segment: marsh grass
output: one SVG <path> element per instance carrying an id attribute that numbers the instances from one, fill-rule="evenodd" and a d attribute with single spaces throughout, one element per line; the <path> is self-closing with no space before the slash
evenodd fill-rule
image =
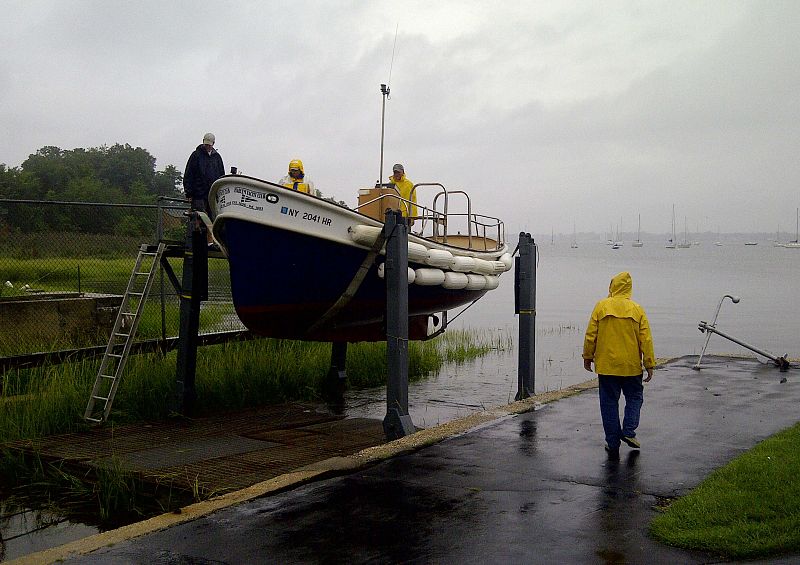
<path id="1" fill-rule="evenodd" d="M 652 522 L 650 529 L 655 538 L 665 543 L 687 549 L 707 551 L 733 559 L 750 559 L 800 551 L 800 482 L 797 478 L 800 473 L 800 423 L 759 444 L 724 467 L 715 471 L 692 492 L 668 505 L 664 513 Z"/>
<path id="2" fill-rule="evenodd" d="M 7 490 L 0 491 L 0 498 L 4 505 L 4 512 L 9 513 L 36 508 L 35 517 L 44 526 L 60 521 L 59 516 L 68 515 L 72 520 L 99 526 L 103 529 L 115 528 L 138 520 L 145 516 L 168 511 L 199 499 L 183 488 L 175 488 L 172 481 L 163 481 L 157 484 L 143 484 L 126 470 L 118 458 L 112 457 L 92 469 L 82 470 L 67 467 L 63 462 L 44 462 L 38 454 L 6 450 L 0 453 L 0 474 L 4 479 L 4 486 L 13 485 Z"/>
<path id="3" fill-rule="evenodd" d="M 198 349 L 196 370 L 197 410 L 206 414 L 294 400 L 317 400 L 322 398 L 330 360 L 330 343 L 261 339 L 229 342 Z M 82 417 L 100 363 L 100 359 L 86 359 L 60 365 L 8 371 L 0 377 L 0 436 L 7 441 L 40 437 L 85 429 Z M 157 353 L 130 356 L 111 413 L 111 421 L 115 423 L 164 419 L 172 411 L 177 353 L 171 352 L 165 356 Z M 409 380 L 419 380 L 439 370 L 447 362 L 462 363 L 492 351 L 511 347 L 511 334 L 486 330 L 454 330 L 428 342 L 410 342 L 409 347 Z M 347 353 L 348 385 L 356 389 L 380 386 L 386 383 L 386 343 L 351 343 Z"/>
<path id="4" fill-rule="evenodd" d="M 196 381 L 198 413 L 213 413 L 293 400 L 316 400 L 322 397 L 330 361 L 331 345 L 326 343 L 263 339 L 228 343 L 200 348 L 197 357 Z M 0 453 L 0 473 L 4 484 L 17 484 L 43 493 L 44 498 L 59 492 L 55 503 L 60 509 L 76 504 L 80 510 L 98 516 L 101 524 L 119 524 L 154 510 L 143 506 L 155 501 L 162 512 L 186 501 L 187 493 L 177 493 L 168 478 L 152 492 L 142 493 L 142 486 L 114 456 L 106 460 L 92 472 L 80 474 L 59 464 L 46 463 L 36 454 L 24 454 L 6 449 Z M 82 417 L 99 365 L 99 359 L 5 372 L 0 393 L 0 436 L 6 441 L 29 439 L 82 430 L 88 427 Z M 163 419 L 171 414 L 175 380 L 176 352 L 167 355 L 147 354 L 129 357 L 108 425 Z M 447 362 L 462 363 L 491 351 L 511 347 L 511 335 L 492 331 L 455 330 L 428 342 L 411 342 L 409 348 L 409 379 L 419 380 L 438 370 Z M 386 343 L 354 343 L 348 347 L 347 366 L 349 387 L 360 388 L 380 386 L 386 382 Z M 199 483 L 189 497 L 198 500 L 214 495 L 200 488 Z"/>
<path id="5" fill-rule="evenodd" d="M 508 329 L 499 330 L 487 329 L 476 330 L 471 329 L 467 330 L 451 330 L 438 338 L 442 341 L 439 345 L 440 352 L 443 353 L 447 362 L 459 364 L 464 363 L 493 351 L 505 351 L 513 348 L 513 337 Z"/>

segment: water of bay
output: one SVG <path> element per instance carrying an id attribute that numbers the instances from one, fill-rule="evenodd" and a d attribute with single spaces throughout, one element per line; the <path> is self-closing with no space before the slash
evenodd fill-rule
<path id="1" fill-rule="evenodd" d="M 627 245 L 615 250 L 601 241 L 581 242 L 576 250 L 567 243 L 551 245 L 549 241 L 538 247 L 536 298 L 536 392 L 556 390 L 593 377 L 582 369 L 581 355 L 584 330 L 594 303 L 607 294 L 611 276 L 621 271 L 629 271 L 633 279 L 633 298 L 645 308 L 650 321 L 657 358 L 700 354 L 706 337 L 697 327 L 701 320 L 711 323 L 721 298 L 727 293 L 741 298 L 739 304 L 723 301 L 716 327 L 733 337 L 774 354 L 800 358 L 800 279 L 798 273 L 800 250 L 772 246 L 771 242 L 749 247 L 740 242 L 717 246 L 710 242 L 684 249 L 666 249 L 663 242 L 647 242 L 640 249 Z M 513 400 L 517 389 L 517 350 L 509 350 L 488 355 L 469 364 L 446 366 L 439 374 L 409 387 L 409 410 L 415 425 L 425 427 Z M 500 287 L 484 297 L 454 322 L 453 327 L 509 332 L 516 343 L 518 323 L 514 312 L 512 272 L 503 275 Z M 349 394 L 350 414 L 380 417 L 385 413 L 385 392 L 381 389 Z M 710 338 L 707 354 L 754 354 L 747 349 L 717 335 Z"/>

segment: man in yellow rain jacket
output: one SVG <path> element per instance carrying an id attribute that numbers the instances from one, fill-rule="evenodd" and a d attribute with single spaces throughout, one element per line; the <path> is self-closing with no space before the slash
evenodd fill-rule
<path id="1" fill-rule="evenodd" d="M 306 178 L 305 175 L 302 161 L 299 159 L 293 159 L 289 164 L 288 175 L 282 178 L 279 183 L 285 187 L 316 196 L 317 194 L 313 182 Z"/>
<path id="2" fill-rule="evenodd" d="M 398 163 L 393 166 L 393 174 L 388 180 L 395 185 L 401 197 L 416 204 L 417 200 L 416 195 L 416 191 L 412 194 L 414 183 L 405 176 L 403 165 Z M 411 205 L 410 215 L 408 209 L 409 205 L 404 202 L 401 205 L 401 212 L 404 217 L 417 216 L 418 211 L 416 205 Z M 413 219 L 409 221 L 409 225 L 413 224 Z"/>
<path id="3" fill-rule="evenodd" d="M 624 442 L 631 447 L 637 449 L 641 447 L 634 430 L 638 427 L 641 407 L 643 403 L 643 366 L 647 373 L 644 383 L 651 380 L 655 363 L 653 344 L 648 320 L 644 309 L 632 299 L 632 279 L 629 272 L 621 272 L 613 277 L 610 284 L 608 297 L 597 302 L 591 315 L 585 335 L 583 351 L 584 369 L 592 371 L 592 361 L 599 378 L 600 411 L 606 439 L 606 449 L 611 457 L 618 457 L 620 443 Z M 619 400 L 621 391 L 625 398 L 625 406 L 622 427 L 619 418 Z"/>

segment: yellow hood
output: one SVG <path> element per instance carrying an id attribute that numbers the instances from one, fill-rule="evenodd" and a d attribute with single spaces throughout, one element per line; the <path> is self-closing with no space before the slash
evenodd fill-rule
<path id="1" fill-rule="evenodd" d="M 632 279 L 629 272 L 620 272 L 612 278 L 609 287 L 609 292 L 608 297 L 631 298 L 632 294 Z"/>

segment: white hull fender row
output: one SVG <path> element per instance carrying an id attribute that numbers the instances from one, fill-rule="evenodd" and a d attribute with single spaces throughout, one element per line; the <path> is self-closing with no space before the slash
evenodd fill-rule
<path id="1" fill-rule="evenodd" d="M 509 270 L 513 264 L 513 259 L 509 253 L 504 253 L 495 260 L 488 260 L 476 257 L 455 255 L 448 250 L 428 248 L 419 243 L 408 241 L 408 257 L 410 261 L 421 263 L 440 269 L 450 270 L 460 273 L 471 273 L 483 275 L 498 275 Z M 383 229 L 378 226 L 356 225 L 349 228 L 350 237 L 355 243 L 365 246 L 372 246 Z M 447 287 L 451 288 L 466 288 L 464 287 Z M 385 249 L 380 252 L 385 253 Z"/>
<path id="2" fill-rule="evenodd" d="M 416 272 L 413 268 L 408 268 L 408 284 L 414 284 L 416 281 Z M 381 263 L 378 267 L 378 275 L 381 279 L 385 278 L 385 264 Z"/>
<path id="3" fill-rule="evenodd" d="M 442 286 L 447 289 L 488 290 L 496 289 L 499 285 L 499 276 L 495 275 L 467 274 L 455 272 L 446 272 L 440 269 L 432 268 L 422 268 L 414 269 L 408 268 L 408 284 L 416 284 L 422 286 Z M 384 265 L 382 262 L 378 267 L 378 275 L 382 280 L 385 276 L 385 272 Z"/>

